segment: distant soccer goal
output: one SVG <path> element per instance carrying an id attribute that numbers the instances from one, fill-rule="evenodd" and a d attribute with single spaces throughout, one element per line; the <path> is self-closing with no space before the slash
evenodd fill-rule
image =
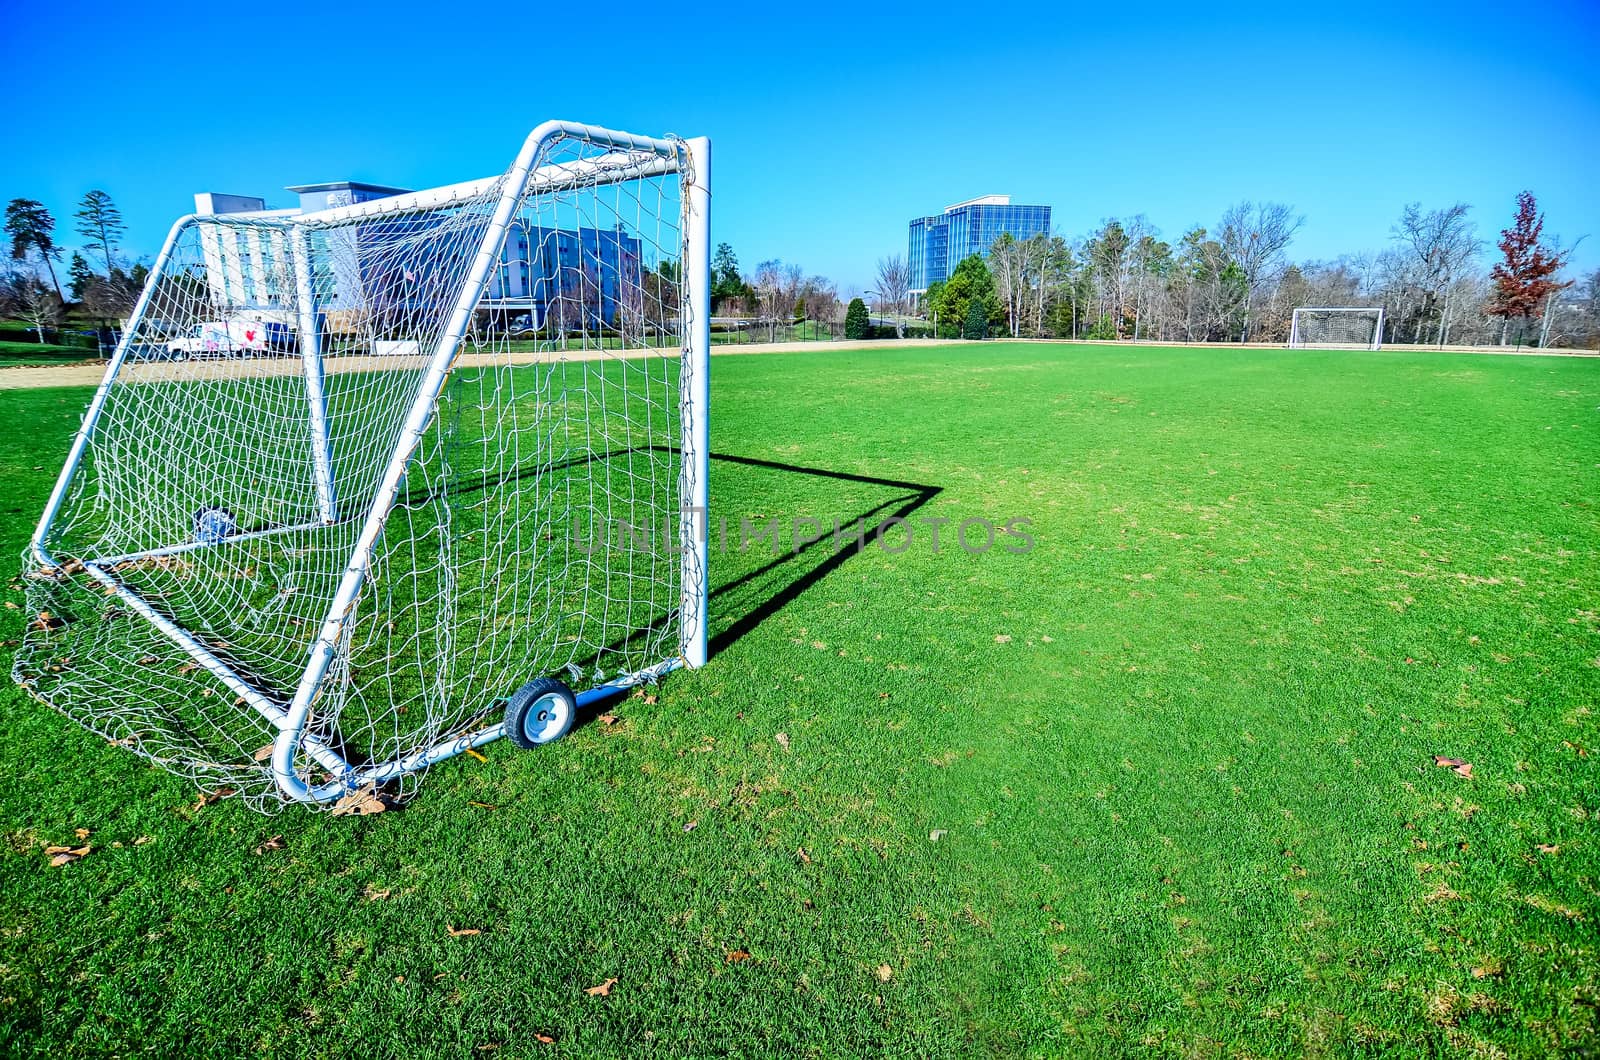
<path id="1" fill-rule="evenodd" d="M 1369 308 L 1340 308 L 1297 308 L 1293 311 L 1289 347 L 1313 347 L 1318 348 L 1341 347 L 1355 347 L 1375 350 L 1380 348 L 1382 339 L 1384 311 L 1381 307 Z"/>
<path id="2" fill-rule="evenodd" d="M 503 175 L 305 213 L 208 214 L 183 218 L 172 228 L 74 443 L 23 561 L 30 620 L 13 674 L 32 694 L 93 731 L 213 790 L 239 794 L 264 809 L 284 801 L 362 805 L 382 784 L 405 784 L 431 764 L 503 736 L 528 747 L 562 736 L 586 702 L 706 659 L 709 282 L 709 144 L 551 121 L 536 128 Z"/>

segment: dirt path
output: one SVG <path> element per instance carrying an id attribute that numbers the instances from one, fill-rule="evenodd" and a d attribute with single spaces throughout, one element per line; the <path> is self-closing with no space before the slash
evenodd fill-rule
<path id="1" fill-rule="evenodd" d="M 129 367 L 126 379 L 138 382 L 201 381 L 298 375 L 301 371 L 300 361 L 292 356 L 267 360 L 229 361 L 156 362 Z M 0 368 L 0 390 L 51 387 L 98 386 L 105 374 L 104 363 Z M 973 345 L 958 339 L 901 339 L 868 343 L 796 342 L 716 346 L 712 356 L 752 355 L 868 348 L 896 348 Z M 1421 347 L 1387 346 L 1386 350 L 1506 356 L 1600 357 L 1600 351 L 1481 347 Z M 325 363 L 328 373 L 374 371 L 397 366 L 394 358 L 366 356 L 334 358 Z M 496 355 L 464 354 L 458 362 L 458 367 L 476 367 L 502 363 Z M 562 355 L 567 361 L 590 360 L 619 356 L 615 351 L 569 351 Z M 528 353 L 511 355 L 512 364 L 553 363 L 554 354 Z M 1191 345 L 1219 348 L 1282 349 L 1273 346 L 1214 343 Z M 1080 340 L 994 340 L 1027 342 L 1049 345 L 1082 345 Z M 625 356 L 653 356 L 655 351 L 638 351 Z M 405 367 L 411 370 L 416 362 L 408 360 Z"/>

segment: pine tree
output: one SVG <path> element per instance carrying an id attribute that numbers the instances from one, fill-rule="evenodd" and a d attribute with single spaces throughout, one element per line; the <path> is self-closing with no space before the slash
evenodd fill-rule
<path id="1" fill-rule="evenodd" d="M 978 298 L 971 298 L 968 303 L 967 311 L 962 333 L 962 338 L 977 340 L 986 339 L 988 332 L 988 322 L 986 309 L 982 300 Z"/>
<path id="2" fill-rule="evenodd" d="M 90 284 L 95 279 L 94 274 L 83 255 L 75 250 L 70 260 L 68 287 L 75 301 L 82 301 Z"/>
<path id="3" fill-rule="evenodd" d="M 77 219 L 76 232 L 87 240 L 90 246 L 98 251 L 104 260 L 107 275 L 112 271 L 117 240 L 125 231 L 120 212 L 106 192 L 96 189 L 87 193 L 79 204 L 80 208 L 74 215 Z"/>
<path id="4" fill-rule="evenodd" d="M 871 335 L 871 326 L 868 310 L 863 300 L 858 297 L 851 300 L 847 308 L 844 325 L 844 334 L 846 339 L 857 340 L 868 339 Z"/>
<path id="5" fill-rule="evenodd" d="M 41 202 L 29 199 L 18 198 L 10 201 L 6 209 L 4 227 L 12 242 L 11 251 L 12 259 L 24 261 L 31 250 L 37 250 L 48 272 L 58 300 L 62 300 L 60 285 L 51 262 L 59 258 L 60 252 L 54 241 L 55 220 Z"/>
<path id="6" fill-rule="evenodd" d="M 1542 241 L 1543 216 L 1538 213 L 1535 198 L 1531 192 L 1525 191 L 1518 195 L 1518 207 L 1513 227 L 1503 230 L 1498 244 L 1504 256 L 1503 261 L 1494 266 L 1491 273 L 1494 289 L 1487 312 L 1504 320 L 1501 343 L 1505 343 L 1511 317 L 1521 317 L 1525 322 L 1540 311 L 1540 307 L 1551 294 L 1572 285 L 1553 279 L 1566 262 L 1566 253 L 1548 251 Z"/>

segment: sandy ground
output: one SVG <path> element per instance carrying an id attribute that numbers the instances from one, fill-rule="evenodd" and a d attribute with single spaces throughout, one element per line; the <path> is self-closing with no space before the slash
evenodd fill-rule
<path id="1" fill-rule="evenodd" d="M 297 375 L 302 371 L 300 361 L 293 357 L 267 359 L 145 363 L 129 367 L 124 378 L 134 382 L 198 381 Z M 0 368 L 0 390 L 48 387 L 96 386 L 105 375 L 104 363 Z M 713 357 L 866 348 L 895 348 L 973 345 L 958 339 L 901 339 L 866 343 L 796 342 L 716 346 L 712 351 Z M 1448 346 L 1390 346 L 1384 349 L 1453 354 L 1587 357 L 1600 357 L 1600 351 Z M 326 363 L 328 373 L 372 371 L 396 366 L 394 357 L 338 357 Z M 497 356 L 466 354 L 459 359 L 457 367 L 479 367 L 500 362 Z M 557 359 L 554 354 L 512 354 L 512 364 L 550 363 Z M 562 355 L 568 361 L 619 356 L 615 351 L 569 351 Z M 1210 343 L 1192 345 L 1219 348 L 1283 349 L 1275 346 Z M 1069 340 L 1010 340 L 1055 345 L 1085 344 Z M 639 351 L 629 356 L 654 356 L 656 351 Z M 1144 344 L 1123 343 L 1131 348 Z"/>

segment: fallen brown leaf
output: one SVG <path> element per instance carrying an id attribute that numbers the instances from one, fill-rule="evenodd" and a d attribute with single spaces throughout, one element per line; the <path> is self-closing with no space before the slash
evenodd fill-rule
<path id="1" fill-rule="evenodd" d="M 687 833 L 693 831 L 697 826 L 697 821 L 693 820 L 687 823 L 682 827 L 683 832 Z"/>
<path id="2" fill-rule="evenodd" d="M 267 761 L 271 758 L 274 747 L 274 743 L 269 743 L 257 749 L 253 754 L 252 757 L 255 762 L 263 762 Z"/>
<path id="3" fill-rule="evenodd" d="M 729 963 L 735 963 L 750 959 L 751 955 L 749 951 L 744 949 L 736 949 L 726 954 L 726 961 Z"/>
<path id="4" fill-rule="evenodd" d="M 338 800 L 331 811 L 333 816 L 356 815 L 367 815 L 385 812 L 390 806 L 378 793 L 375 785 L 369 785 L 356 791 L 350 792 Z"/>
<path id="5" fill-rule="evenodd" d="M 605 726 L 610 727 L 619 723 L 620 719 L 614 714 L 607 713 L 598 716 L 598 720 Z"/>
<path id="6" fill-rule="evenodd" d="M 88 854 L 92 849 L 92 845 L 86 844 L 80 847 L 50 846 L 45 848 L 45 854 L 50 856 L 50 866 L 59 867 L 80 859 Z"/>
<path id="7" fill-rule="evenodd" d="M 253 850 L 257 856 L 269 851 L 278 850 L 286 848 L 286 843 L 281 835 L 275 835 Z"/>
<path id="8" fill-rule="evenodd" d="M 1560 849 L 1559 845 L 1553 844 L 1538 844 L 1535 849 L 1544 854 L 1552 856 L 1558 854 Z"/>
<path id="9" fill-rule="evenodd" d="M 784 732 L 780 732 L 775 735 L 774 739 L 785 752 L 789 751 L 790 743 L 788 735 Z"/>
<path id="10" fill-rule="evenodd" d="M 75 837 L 79 839 L 86 839 L 91 833 L 90 829 L 80 827 L 74 830 Z"/>
<path id="11" fill-rule="evenodd" d="M 375 889 L 370 883 L 364 888 L 363 897 L 369 901 L 376 901 L 388 899 L 392 893 L 392 889 Z"/>
<path id="12" fill-rule="evenodd" d="M 608 996 L 612 989 L 619 981 L 616 977 L 608 978 L 602 983 L 596 986 L 585 988 L 585 993 L 590 996 L 598 996 L 603 997 Z"/>
<path id="13" fill-rule="evenodd" d="M 208 792 L 202 792 L 192 810 L 197 811 L 205 806 L 218 801 L 222 798 L 235 794 L 237 790 L 230 787 L 224 787 Z"/>
<path id="14" fill-rule="evenodd" d="M 1433 758 L 1436 766 L 1443 768 L 1449 768 L 1457 774 L 1470 779 L 1472 775 L 1472 765 L 1461 759 L 1435 755 Z"/>
<path id="15" fill-rule="evenodd" d="M 471 928 L 456 928 L 452 925 L 447 924 L 447 930 L 450 937 L 454 937 L 473 936 L 481 934 L 481 929 Z"/>
<path id="16" fill-rule="evenodd" d="M 540 1033 L 535 1033 L 535 1039 L 542 1044 L 556 1044 L 556 1039 L 552 1036 Z"/>
<path id="17" fill-rule="evenodd" d="M 803 847 L 798 847 L 796 853 L 796 855 L 802 864 L 810 864 L 813 860 Z"/>

